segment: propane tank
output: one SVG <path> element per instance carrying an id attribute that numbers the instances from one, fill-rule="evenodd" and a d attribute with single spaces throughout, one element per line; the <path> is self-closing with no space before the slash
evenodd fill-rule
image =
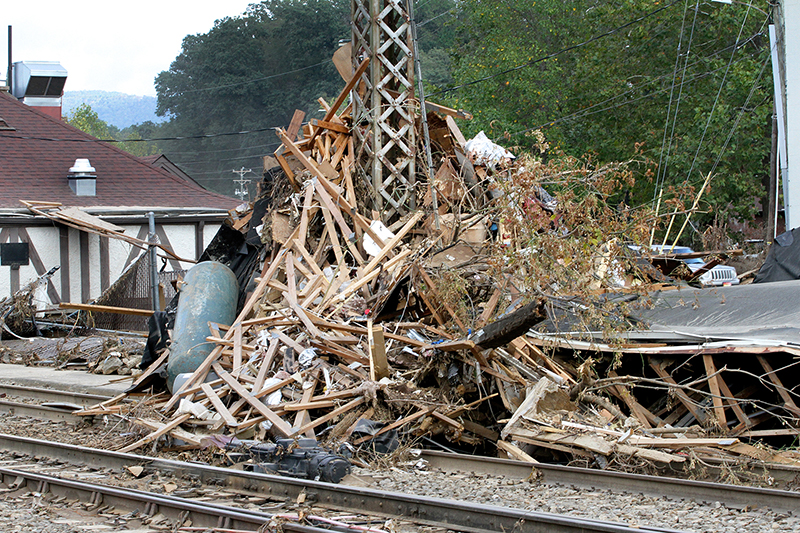
<path id="1" fill-rule="evenodd" d="M 167 368 L 167 386 L 172 393 L 176 376 L 183 373 L 192 373 L 199 367 L 215 346 L 206 340 L 209 333 L 208 322 L 230 325 L 235 318 L 236 308 L 238 300 L 238 284 L 234 273 L 226 266 L 219 262 L 207 261 L 196 264 L 188 272 L 180 288 L 178 304 Z"/>

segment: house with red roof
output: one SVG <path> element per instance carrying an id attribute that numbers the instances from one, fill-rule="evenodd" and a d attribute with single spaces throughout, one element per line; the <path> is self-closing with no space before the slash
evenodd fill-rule
<path id="1" fill-rule="evenodd" d="M 48 282 L 46 293 L 50 302 L 85 302 L 99 297 L 144 250 L 125 241 L 90 233 L 33 213 L 21 201 L 50 202 L 77 208 L 123 229 L 125 234 L 145 241 L 148 235 L 148 212 L 155 213 L 157 239 L 178 257 L 193 260 L 199 257 L 231 209 L 240 204 L 238 200 L 206 190 L 164 157 L 138 158 L 109 143 L 97 139 L 6 92 L 0 91 L 0 297 L 12 293 L 57 265 L 61 267 Z M 167 256 L 163 260 L 167 269 L 185 269 L 192 264 Z"/>

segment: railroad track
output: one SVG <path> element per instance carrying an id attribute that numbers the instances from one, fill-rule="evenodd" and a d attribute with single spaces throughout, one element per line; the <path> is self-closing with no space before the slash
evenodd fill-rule
<path id="1" fill-rule="evenodd" d="M 168 472 L 176 478 L 189 478 L 201 481 L 205 485 L 240 491 L 248 495 L 258 495 L 272 500 L 292 502 L 303 500 L 314 507 L 394 519 L 428 526 L 472 533 L 484 533 L 497 531 L 571 533 L 580 532 L 629 533 L 645 531 L 658 532 L 675 532 L 671 529 L 640 527 L 633 528 L 623 524 L 459 501 L 390 492 L 361 487 L 353 487 L 236 470 L 81 447 L 0 434 L 0 449 L 31 457 L 41 458 L 121 471 L 124 467 L 141 466 L 152 472 Z M 24 479 L 35 490 L 60 486 L 57 476 L 17 468 L 0 471 L 4 479 Z M 144 492 L 157 500 L 151 500 L 151 505 L 172 505 L 173 499 Z M 102 485 L 92 484 L 84 492 L 84 498 L 98 498 L 93 493 L 101 493 Z M 108 486 L 109 502 L 119 497 L 118 491 L 137 493 Z M 198 518 L 208 524 L 225 519 L 218 516 Z M 194 512 L 188 507 L 177 508 L 173 513 Z M 209 513 L 216 513 L 216 509 L 204 503 Z M 231 517 L 229 521 L 241 520 L 244 528 L 244 518 Z M 184 504 L 186 499 L 180 498 L 174 501 Z M 35 465 L 30 470 L 43 470 Z M 80 482 L 64 479 L 72 484 Z"/>
<path id="2" fill-rule="evenodd" d="M 782 511 L 792 511 L 800 508 L 800 492 L 689 480 L 672 477 L 643 475 L 542 463 L 535 465 L 536 473 L 545 484 L 571 486 L 582 489 L 606 490 L 692 500 L 700 502 L 719 502 L 731 508 L 761 507 Z M 505 476 L 514 479 L 526 479 L 531 476 L 533 469 L 531 464 L 513 460 L 422 450 L 421 455 L 432 467 L 447 472 L 471 472 Z M 108 398 L 99 396 L 52 390 L 0 385 L 0 393 L 64 404 L 83 402 L 87 405 L 93 405 Z M 65 410 L 41 405 L 0 401 L 0 412 L 12 412 L 19 415 L 52 420 L 81 421 L 85 417 L 77 417 Z M 759 468 L 762 476 L 771 478 L 776 486 L 796 486 L 800 480 L 800 468 L 787 465 L 771 465 Z"/>
<path id="3" fill-rule="evenodd" d="M 208 528 L 238 529 L 244 531 L 256 531 L 275 517 L 275 515 L 245 509 L 241 509 L 204 502 L 200 503 L 189 499 L 87 482 L 65 479 L 56 476 L 40 474 L 23 470 L 0 468 L 0 482 L 11 490 L 27 489 L 41 495 L 49 495 L 53 497 L 86 502 L 90 504 L 89 509 L 97 510 L 107 506 L 132 510 L 139 509 L 141 517 L 151 517 L 159 513 L 179 525 L 190 519 L 193 526 Z M 313 532 L 319 529 L 303 525 L 290 523 L 285 526 L 283 531 Z"/>

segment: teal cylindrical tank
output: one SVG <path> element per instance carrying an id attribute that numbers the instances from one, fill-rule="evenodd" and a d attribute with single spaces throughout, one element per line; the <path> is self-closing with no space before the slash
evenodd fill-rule
<path id="1" fill-rule="evenodd" d="M 180 290 L 167 369 L 167 384 L 170 392 L 176 376 L 183 373 L 192 373 L 200 366 L 215 346 L 205 340 L 209 333 L 208 321 L 230 326 L 235 318 L 238 295 L 238 284 L 234 273 L 226 266 L 218 262 L 209 261 L 196 264 L 187 273 Z"/>

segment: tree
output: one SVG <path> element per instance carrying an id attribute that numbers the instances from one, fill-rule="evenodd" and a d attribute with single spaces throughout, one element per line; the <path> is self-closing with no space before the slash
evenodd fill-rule
<path id="1" fill-rule="evenodd" d="M 89 104 L 82 103 L 64 118 L 65 122 L 82 131 L 99 139 L 106 140 L 112 139 L 111 127 L 104 121 L 100 119 L 97 113 L 93 110 Z"/>
<path id="2" fill-rule="evenodd" d="M 82 103 L 64 118 L 67 123 L 101 140 L 113 142 L 120 141 L 116 145 L 120 148 L 138 157 L 156 154 L 160 152 L 158 145 L 152 142 L 143 141 L 143 136 L 132 127 L 120 131 L 117 127 L 108 124 L 99 117 L 89 104 Z"/>
<path id="3" fill-rule="evenodd" d="M 279 143 L 272 129 L 287 126 L 295 109 L 302 109 L 308 117 L 321 116 L 317 99 L 335 97 L 344 85 L 330 60 L 341 39 L 349 39 L 349 3 L 342 0 L 268 0 L 251 6 L 243 16 L 219 19 L 208 33 L 186 36 L 180 54 L 167 71 L 161 72 L 156 79 L 159 115 L 169 114 L 173 116 L 164 133 L 194 138 L 172 142 L 168 148 L 175 153 L 174 160 L 199 181 L 214 189 L 229 194 L 233 191 L 231 169 L 246 166 L 259 169 L 262 156 L 274 150 Z"/>
<path id="4" fill-rule="evenodd" d="M 460 3 L 463 23 L 453 53 L 455 90 L 433 96 L 473 112 L 476 119 L 464 128 L 469 135 L 482 129 L 491 137 L 528 149 L 535 141 L 529 134 L 541 127 L 550 142 L 551 154 L 561 151 L 574 155 L 593 154 L 594 161 L 624 161 L 637 152 L 659 163 L 652 180 L 641 172 L 634 187 L 618 192 L 618 198 L 640 203 L 653 200 L 662 186 L 693 185 L 697 190 L 708 172 L 715 174 L 701 208 L 709 213 L 698 219 L 709 222 L 714 215 L 710 211 L 746 219 L 753 215 L 762 175 L 768 172 L 769 120 L 772 110 L 770 71 L 764 68 L 770 52 L 765 36 L 768 4 L 764 0 L 749 6 L 636 0 L 561 2 L 550 0 L 465 0 Z"/>

